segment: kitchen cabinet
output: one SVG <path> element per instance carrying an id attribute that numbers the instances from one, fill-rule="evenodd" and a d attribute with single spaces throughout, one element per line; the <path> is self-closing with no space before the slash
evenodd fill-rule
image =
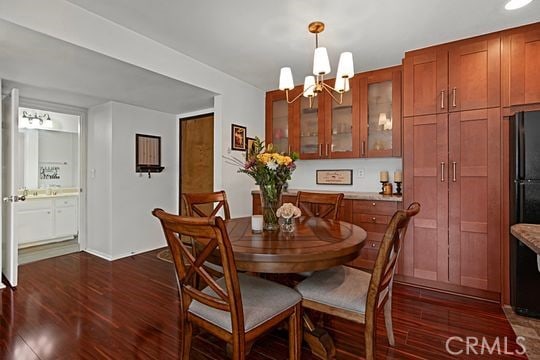
<path id="1" fill-rule="evenodd" d="M 402 122 L 401 111 L 401 66 L 400 66 L 359 74 L 360 108 L 360 156 L 369 158 L 378 157 L 397 157 L 401 156 L 401 126 Z"/>
<path id="2" fill-rule="evenodd" d="M 15 222 L 15 230 L 19 245 L 25 246 L 29 244 L 38 242 L 42 243 L 51 240 L 62 238 L 73 237 L 78 234 L 78 200 L 76 196 L 54 198 L 28 199 L 26 201 L 17 203 Z"/>
<path id="3" fill-rule="evenodd" d="M 329 94 L 324 91 L 312 99 L 312 106 L 310 106 L 308 98 L 302 97 L 295 105 L 295 116 L 297 116 L 299 125 L 300 159 L 322 159 L 345 158 L 354 158 L 359 156 L 359 108 L 357 78 L 353 77 L 350 81 L 350 91 L 343 93 L 342 104 L 337 103 Z M 334 80 L 326 81 L 330 86 L 334 86 Z"/>
<path id="4" fill-rule="evenodd" d="M 266 128 L 265 130 L 266 136 L 265 140 L 266 144 L 272 144 L 277 147 L 279 152 L 284 152 L 299 151 L 297 141 L 297 133 L 298 127 L 295 122 L 296 118 L 294 111 L 294 104 L 287 104 L 286 95 L 284 91 L 276 90 L 266 93 Z M 293 90 L 289 95 L 293 95 L 297 92 Z"/>
<path id="5" fill-rule="evenodd" d="M 501 161 L 501 130 L 500 107 L 412 117 L 404 119 L 404 200 L 406 204 L 417 201 L 422 205 L 422 210 L 410 223 L 400 262 L 399 273 L 414 279 L 434 281 L 429 285 L 437 287 L 436 283 L 452 285 L 455 292 L 466 288 L 495 293 L 500 292 L 500 248 L 501 190 L 500 185 Z"/>
<path id="6" fill-rule="evenodd" d="M 380 247 L 381 242 L 389 222 L 395 212 L 397 211 L 399 202 L 393 201 L 389 201 L 353 200 L 352 209 L 352 223 L 361 227 L 367 232 L 367 237 L 358 257 L 347 265 L 367 270 L 372 270 Z"/>
<path id="7" fill-rule="evenodd" d="M 536 23 L 528 26 L 510 30 L 504 33 L 503 38 L 503 100 L 504 106 L 526 105 L 529 104 L 540 103 L 540 23 Z"/>
<path id="8" fill-rule="evenodd" d="M 499 34 L 495 34 L 461 41 L 406 53 L 404 60 L 404 81 L 403 106 L 404 116 L 417 116 L 468 110 L 472 110 L 500 106 L 501 102 L 500 98 L 501 80 L 500 74 L 501 50 Z"/>

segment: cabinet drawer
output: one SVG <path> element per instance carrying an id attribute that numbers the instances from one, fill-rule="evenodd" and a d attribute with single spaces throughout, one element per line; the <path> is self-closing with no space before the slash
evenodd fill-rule
<path id="1" fill-rule="evenodd" d="M 389 222 L 390 217 L 386 215 L 365 214 L 357 214 L 356 218 L 359 223 L 368 223 L 379 224 L 383 224 L 387 225 Z"/>
<path id="2" fill-rule="evenodd" d="M 347 265 L 359 268 L 368 270 L 372 269 L 375 263 L 378 253 L 380 245 L 380 241 L 374 241 L 366 240 L 366 243 L 361 250 L 359 256 Z"/>
<path id="3" fill-rule="evenodd" d="M 62 197 L 64 198 L 60 198 L 54 199 L 54 204 L 56 208 L 69 207 L 76 206 L 77 204 L 77 197 Z"/>
<path id="4" fill-rule="evenodd" d="M 362 214 L 355 214 L 353 217 L 353 223 L 361 227 L 366 231 L 368 232 L 368 234 L 372 232 L 379 233 L 383 233 L 386 231 L 387 225 L 385 224 L 380 224 L 371 222 L 364 222 L 360 221 L 360 215 Z"/>
<path id="5" fill-rule="evenodd" d="M 41 210 L 46 209 L 51 210 L 53 204 L 51 199 L 32 199 L 30 200 L 22 201 L 15 203 L 16 205 L 16 210 L 18 211 L 37 210 Z"/>
<path id="6" fill-rule="evenodd" d="M 398 208 L 397 206 L 397 202 L 393 201 L 379 201 L 359 200 L 355 200 L 353 204 L 353 213 L 373 214 L 386 215 L 393 215 Z"/>

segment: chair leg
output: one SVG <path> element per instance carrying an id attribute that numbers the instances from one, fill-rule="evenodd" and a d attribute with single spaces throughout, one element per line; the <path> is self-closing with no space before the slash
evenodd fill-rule
<path id="1" fill-rule="evenodd" d="M 392 301 L 391 297 L 389 297 L 386 302 L 384 306 L 384 310 L 385 325 L 388 339 L 389 343 L 391 346 L 395 346 L 395 341 L 393 332 L 392 317 L 392 304 L 391 306 Z"/>
<path id="2" fill-rule="evenodd" d="M 375 360 L 375 349 L 376 327 L 376 311 L 375 314 L 366 317 L 365 329 L 364 333 L 365 339 L 365 356 L 366 360 Z"/>
<path id="3" fill-rule="evenodd" d="M 289 331 L 289 359 L 292 360 L 300 359 L 301 355 L 302 326 L 302 309 L 300 303 L 295 306 L 293 314 L 289 318 L 289 325 L 288 323 Z"/>
<path id="4" fill-rule="evenodd" d="M 182 339 L 181 344 L 181 351 L 182 359 L 185 360 L 189 360 L 190 358 L 190 354 L 192 338 L 192 325 L 189 321 L 185 321 L 183 327 Z"/>

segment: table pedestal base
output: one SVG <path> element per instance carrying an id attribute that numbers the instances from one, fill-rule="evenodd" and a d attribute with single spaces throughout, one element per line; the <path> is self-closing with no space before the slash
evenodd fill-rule
<path id="1" fill-rule="evenodd" d="M 303 315 L 304 324 L 304 328 L 303 337 L 309 346 L 314 356 L 320 359 L 335 359 L 335 349 L 333 341 L 329 334 L 324 329 L 315 327 L 315 326 L 307 314 Z"/>

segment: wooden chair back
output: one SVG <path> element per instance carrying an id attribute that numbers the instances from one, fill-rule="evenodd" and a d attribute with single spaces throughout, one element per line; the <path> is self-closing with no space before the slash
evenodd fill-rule
<path id="1" fill-rule="evenodd" d="M 372 274 L 367 295 L 366 312 L 366 324 L 369 323 L 369 316 L 375 316 L 377 309 L 383 306 L 388 296 L 391 296 L 391 291 L 395 269 L 409 222 L 412 217 L 419 213 L 420 209 L 420 203 L 414 202 L 405 210 L 399 210 L 395 212 L 386 230 L 377 255 Z M 381 299 L 380 296 L 385 290 L 387 290 Z"/>
<path id="2" fill-rule="evenodd" d="M 197 217 L 195 216 L 204 217 L 209 217 L 216 216 L 216 215 L 222 207 L 224 211 L 224 219 L 228 220 L 231 218 L 229 205 L 226 194 L 224 190 L 211 193 L 185 193 L 182 195 L 187 213 L 188 216 Z M 212 211 L 204 210 L 205 205 L 207 207 L 211 206 Z"/>
<path id="3" fill-rule="evenodd" d="M 181 303 L 181 319 L 183 323 L 187 318 L 187 311 L 191 302 L 195 300 L 210 307 L 225 311 L 230 313 L 233 333 L 244 333 L 244 322 L 239 283 L 232 248 L 223 219 L 219 217 L 202 218 L 186 217 L 170 214 L 160 209 L 156 209 L 151 213 L 160 220 L 175 266 Z M 204 265 L 205 262 L 215 251 L 219 252 L 226 287 L 222 288 L 207 271 Z M 181 236 L 187 236 L 203 243 L 201 250 L 194 254 L 188 246 L 180 240 Z M 208 286 L 215 292 L 215 296 L 203 292 L 199 289 Z M 201 286 L 193 286 L 196 282 Z"/>
<path id="4" fill-rule="evenodd" d="M 296 205 L 303 212 L 301 213 L 307 216 L 318 217 L 336 220 L 339 218 L 339 213 L 344 194 L 342 193 L 319 193 L 299 191 L 297 194 Z"/>

